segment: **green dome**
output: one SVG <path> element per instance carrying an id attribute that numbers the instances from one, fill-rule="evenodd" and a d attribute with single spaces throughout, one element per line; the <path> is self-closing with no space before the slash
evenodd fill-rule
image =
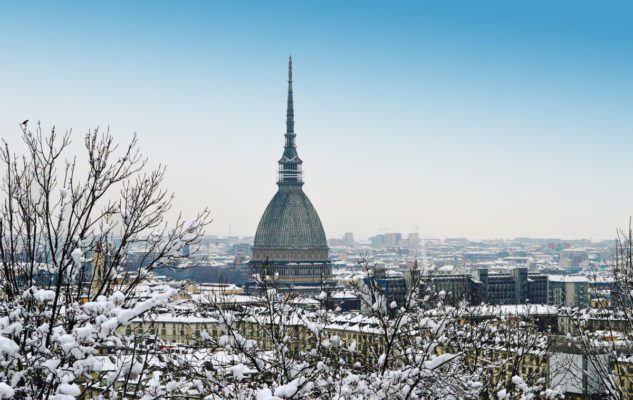
<path id="1" fill-rule="evenodd" d="M 321 221 L 314 207 L 300 186 L 281 186 L 268 205 L 259 223 L 254 242 L 254 249 L 281 250 L 328 250 L 327 241 Z"/>

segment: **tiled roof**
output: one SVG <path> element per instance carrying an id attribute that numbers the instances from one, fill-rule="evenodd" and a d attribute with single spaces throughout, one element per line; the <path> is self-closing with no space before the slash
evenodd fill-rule
<path id="1" fill-rule="evenodd" d="M 259 223 L 254 242 L 254 248 L 279 249 L 327 249 L 326 237 L 319 217 L 314 207 L 299 185 L 280 186 L 278 191 L 268 205 Z"/>

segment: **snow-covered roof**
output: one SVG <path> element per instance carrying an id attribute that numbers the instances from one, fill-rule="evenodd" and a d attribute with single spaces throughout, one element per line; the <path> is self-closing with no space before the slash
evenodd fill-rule
<path id="1" fill-rule="evenodd" d="M 206 303 L 236 304 L 255 304 L 263 301 L 259 298 L 254 296 L 239 294 L 225 294 L 217 292 L 212 291 L 198 294 L 192 294 L 191 297 L 192 301 Z"/>
<path id="2" fill-rule="evenodd" d="M 338 291 L 332 294 L 331 297 L 333 299 L 343 299 L 358 298 L 358 296 L 352 291 L 348 291 L 344 290 L 346 291 Z"/>
<path id="3" fill-rule="evenodd" d="M 589 278 L 583 275 L 548 275 L 548 277 L 549 281 L 553 282 L 574 283 L 578 283 L 589 282 Z"/>
<path id="4" fill-rule="evenodd" d="M 467 312 L 471 315 L 476 316 L 531 316 L 554 315 L 558 315 L 558 310 L 555 306 L 539 304 L 520 304 L 518 305 L 505 305 L 493 306 L 487 305 L 481 306 L 469 307 Z"/>
<path id="5" fill-rule="evenodd" d="M 321 303 L 317 300 L 309 298 L 301 297 L 297 297 L 293 299 L 292 298 L 291 303 L 295 304 L 312 305 L 317 305 Z"/>
<path id="6" fill-rule="evenodd" d="M 152 322 L 159 323 L 167 322 L 176 323 L 192 323 L 190 324 L 199 323 L 216 323 L 220 322 L 215 318 L 211 317 L 204 317 L 192 315 L 181 315 L 169 313 L 163 314 L 158 314 Z M 136 319 L 132 322 L 141 322 L 143 319 Z"/>

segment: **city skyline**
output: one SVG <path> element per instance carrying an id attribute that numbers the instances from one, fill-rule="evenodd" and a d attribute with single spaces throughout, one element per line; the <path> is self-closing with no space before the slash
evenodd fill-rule
<path id="1" fill-rule="evenodd" d="M 624 2 L 596 10 L 584 2 L 549 4 L 542 2 L 527 6 L 488 2 L 478 5 L 403 4 L 398 10 L 375 3 L 330 4 L 329 10 L 282 2 L 267 4 L 191 3 L 184 9 L 163 2 L 151 7 L 118 3 L 108 8 L 98 3 L 87 5 L 33 3 L 30 7 L 2 2 L 0 15 L 0 92 L 1 136 L 17 149 L 22 119 L 41 120 L 44 127 L 73 128 L 76 147 L 87 129 L 107 125 L 122 144 L 136 131 L 149 162 L 167 164 L 167 186 L 176 193 L 175 209 L 186 213 L 209 205 L 215 219 L 208 234 L 236 234 L 253 237 L 260 216 L 275 189 L 276 160 L 283 146 L 286 62 L 291 53 L 295 64 L 295 106 L 297 141 L 306 171 L 306 191 L 319 211 L 328 239 L 350 231 L 364 238 L 383 231 L 419 232 L 422 237 L 463 236 L 481 238 L 526 236 L 611 239 L 632 213 L 633 169 L 628 150 L 633 143 L 632 91 L 633 57 L 628 50 L 633 30 L 627 22 L 633 8 Z"/>

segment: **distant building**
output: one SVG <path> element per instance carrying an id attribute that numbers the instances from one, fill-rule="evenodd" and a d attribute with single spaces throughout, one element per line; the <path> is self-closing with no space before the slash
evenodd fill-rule
<path id="1" fill-rule="evenodd" d="M 331 247 L 344 247 L 345 245 L 345 243 L 343 239 L 337 238 L 331 238 L 329 239 L 328 240 L 328 245 Z"/>
<path id="2" fill-rule="evenodd" d="M 485 262 L 491 262 L 497 259 L 497 255 L 489 251 L 481 250 L 476 251 L 470 251 L 464 253 L 464 258 L 467 263 L 472 264 L 480 263 Z"/>
<path id="3" fill-rule="evenodd" d="M 495 305 L 532 304 L 547 304 L 548 296 L 548 283 L 546 275 L 528 273 L 527 268 L 519 267 L 512 270 L 508 273 L 491 273 L 485 268 L 478 269 L 473 275 L 465 274 L 452 274 L 444 275 L 440 274 L 423 277 L 433 288 L 437 292 L 444 291 L 447 301 L 454 303 L 465 300 L 474 305 L 485 303 Z"/>
<path id="4" fill-rule="evenodd" d="M 425 278 L 426 284 L 429 285 L 433 292 L 438 293 L 443 292 L 444 294 L 445 301 L 450 304 L 456 304 L 464 300 L 468 301 L 471 304 L 477 304 L 481 303 L 481 299 L 475 283 L 470 275 L 466 274 L 461 274 L 439 275 L 440 274 L 427 278 Z"/>
<path id="5" fill-rule="evenodd" d="M 469 244 L 469 239 L 465 238 L 447 238 L 443 240 L 446 244 L 461 245 L 466 245 L 468 242 Z"/>
<path id="6" fill-rule="evenodd" d="M 611 369 L 612 361 L 609 353 L 588 355 L 585 349 L 569 340 L 564 336 L 554 336 L 549 350 L 550 358 L 550 364 L 549 368 L 550 374 L 550 387 L 554 387 L 563 392 L 566 398 L 577 399 L 606 399 L 605 386 L 600 376 Z"/>
<path id="7" fill-rule="evenodd" d="M 337 309 L 342 312 L 353 311 L 361 311 L 361 301 L 359 297 L 353 292 L 349 291 L 339 291 L 337 292 L 333 292 L 328 298 L 326 302 L 326 307 L 333 310 Z"/>
<path id="8" fill-rule="evenodd" d="M 584 248 L 568 248 L 560 251 L 560 256 L 559 265 L 564 268 L 577 267 L 588 265 L 589 261 L 589 253 L 588 249 Z"/>
<path id="9" fill-rule="evenodd" d="M 534 285 L 534 281 L 541 281 L 544 277 L 539 274 L 528 274 L 527 268 L 520 267 L 512 270 L 511 273 L 499 273 L 489 274 L 488 269 L 480 269 L 476 271 L 475 277 L 480 283 L 480 296 L 483 302 L 496 305 L 511 304 L 523 304 L 527 303 L 540 304 L 544 304 L 544 302 L 538 303 L 538 300 L 546 300 L 547 296 L 547 286 L 539 285 Z M 533 282 L 532 291 L 530 291 L 530 278 Z"/>
<path id="10" fill-rule="evenodd" d="M 190 249 L 190 245 L 189 243 L 185 243 L 182 250 L 182 255 L 185 257 L 189 257 L 191 253 Z"/>
<path id="11" fill-rule="evenodd" d="M 344 234 L 343 240 L 346 246 L 350 248 L 353 248 L 355 244 L 354 242 L 354 238 L 353 233 L 349 232 Z"/>
<path id="12" fill-rule="evenodd" d="M 373 248 L 381 248 L 385 246 L 385 235 L 381 234 L 374 236 L 370 238 L 371 246 Z"/>
<path id="13" fill-rule="evenodd" d="M 394 271 L 387 271 L 383 263 L 376 263 L 372 269 L 371 273 L 365 280 L 365 284 L 369 285 L 373 285 L 380 290 L 386 301 L 385 307 L 390 311 L 390 303 L 395 302 L 397 306 L 402 306 L 406 298 L 407 288 L 406 281 L 402 273 Z"/>
<path id="14" fill-rule="evenodd" d="M 234 256 L 238 254 L 243 254 L 249 256 L 251 255 L 252 251 L 252 245 L 248 243 L 238 243 L 231 245 L 231 247 L 227 250 L 227 254 L 230 255 Z"/>
<path id="15" fill-rule="evenodd" d="M 401 243 L 402 239 L 402 234 L 400 233 L 385 233 L 384 236 L 384 246 L 388 248 L 397 247 L 399 247 Z"/>
<path id="16" fill-rule="evenodd" d="M 417 233 L 409 233 L 407 239 L 407 245 L 410 249 L 415 250 L 417 250 L 419 246 L 420 240 L 419 234 Z"/>
<path id="17" fill-rule="evenodd" d="M 543 274 L 528 274 L 528 299 L 531 304 L 549 304 L 548 297 L 548 276 Z"/>
<path id="18" fill-rule="evenodd" d="M 92 258 L 92 268 L 90 280 L 90 296 L 96 298 L 97 295 L 102 293 L 98 291 L 100 291 L 105 282 L 106 276 L 106 268 L 105 266 L 106 256 L 102 250 L 101 245 L 98 243 L 95 248 Z"/>
<path id="19" fill-rule="evenodd" d="M 574 276 L 562 275 L 549 275 L 549 304 L 560 306 L 579 307 L 583 308 L 589 306 L 589 281 L 588 277 L 575 275 Z"/>

